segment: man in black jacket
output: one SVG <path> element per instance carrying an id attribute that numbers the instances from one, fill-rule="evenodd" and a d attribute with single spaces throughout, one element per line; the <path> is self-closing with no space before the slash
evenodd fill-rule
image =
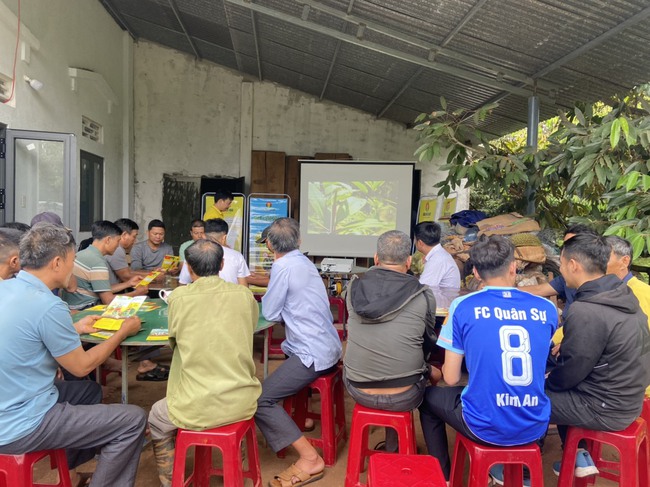
<path id="1" fill-rule="evenodd" d="M 567 428 L 572 425 L 594 430 L 617 431 L 628 427 L 641 413 L 645 387 L 648 383 L 648 365 L 650 361 L 650 337 L 646 318 L 639 306 L 639 302 L 627 285 L 614 275 L 605 275 L 611 250 L 603 237 L 587 234 L 579 234 L 566 241 L 562 249 L 560 270 L 569 287 L 577 289 L 576 299 L 565 317 L 564 334 L 557 366 L 551 371 L 547 381 L 547 394 L 551 400 L 552 408 L 550 422 L 558 425 L 558 432 L 564 444 Z M 575 474 L 577 478 L 599 473 L 589 455 L 584 449 L 577 454 Z M 559 461 L 553 467 L 559 474 Z"/>
<path id="2" fill-rule="evenodd" d="M 374 261 L 376 265 L 359 278 L 354 277 L 347 288 L 348 326 L 348 343 L 344 360 L 345 384 L 348 391 L 355 401 L 366 407 L 394 411 L 409 411 L 418 407 L 422 401 L 426 385 L 430 378 L 435 381 L 441 377 L 439 370 L 434 368 L 431 376 L 425 358 L 424 346 L 430 348 L 435 338 L 434 332 L 436 304 L 431 290 L 412 275 L 407 274 L 411 261 L 411 239 L 401 231 L 388 231 L 379 237 Z M 393 429 L 387 429 L 385 450 L 395 453 L 398 449 L 397 436 Z"/>

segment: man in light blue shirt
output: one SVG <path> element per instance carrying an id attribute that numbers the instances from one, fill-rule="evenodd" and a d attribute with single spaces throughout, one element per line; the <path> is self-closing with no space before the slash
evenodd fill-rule
<path id="1" fill-rule="evenodd" d="M 20 454 L 39 450 L 65 448 L 70 469 L 93 458 L 99 449 L 99 458 L 91 485 L 134 486 L 146 420 L 145 412 L 137 406 L 99 404 L 102 398 L 100 386 L 92 381 L 54 381 L 59 365 L 79 377 L 85 376 L 103 362 L 126 337 L 140 331 L 139 318 L 129 318 L 112 337 L 86 352 L 82 347 L 78 334 L 92 332 L 92 320 L 81 320 L 74 326 L 67 305 L 50 290 L 67 287 L 75 262 L 75 242 L 69 230 L 47 223 L 38 223 L 24 236 L 20 245 L 20 259 L 23 270 L 13 279 L 0 283 L 0 407 L 0 454 Z"/>
<path id="2" fill-rule="evenodd" d="M 266 242 L 275 257 L 268 289 L 262 300 L 262 312 L 267 320 L 285 322 L 286 339 L 281 346 L 288 359 L 264 381 L 255 420 L 271 448 L 277 452 L 290 445 L 295 447 L 300 457 L 293 465 L 273 479 L 270 485 L 274 487 L 283 485 L 280 480 L 293 484 L 299 481 L 316 480 L 323 476 L 324 461 L 278 402 L 297 393 L 321 375 L 331 372 L 337 365 L 342 353 L 341 343 L 333 323 L 327 292 L 315 266 L 299 251 L 300 235 L 298 222 L 290 218 L 282 218 L 274 221 L 269 230 Z"/>

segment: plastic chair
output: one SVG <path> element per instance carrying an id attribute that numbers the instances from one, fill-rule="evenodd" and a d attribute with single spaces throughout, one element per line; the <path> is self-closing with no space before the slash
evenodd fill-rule
<path id="1" fill-rule="evenodd" d="M 478 444 L 457 432 L 450 481 L 450 487 L 462 487 L 466 455 L 469 454 L 470 464 L 468 483 L 468 487 L 483 487 L 487 485 L 490 469 L 494 464 L 504 464 L 504 484 L 511 487 L 523 487 L 523 465 L 527 466 L 530 472 L 531 487 L 543 487 L 543 470 L 540 450 L 536 444 L 511 447 L 492 447 Z"/>
<path id="2" fill-rule="evenodd" d="M 64 449 L 54 449 L 52 450 L 45 450 L 27 453 L 20 455 L 0 455 L 0 485 L 7 487 L 44 487 L 48 486 L 67 487 L 71 487 L 70 475 L 68 470 L 67 461 Z M 58 483 L 54 484 L 50 484 L 34 483 L 33 474 L 34 465 L 41 460 L 49 456 L 51 468 L 58 470 Z"/>
<path id="3" fill-rule="evenodd" d="M 446 482 L 438 460 L 429 455 L 407 455 L 378 453 L 370 457 L 368 472 L 368 487 L 446 487 Z"/>
<path id="4" fill-rule="evenodd" d="M 591 445 L 590 449 L 600 477 L 618 482 L 621 487 L 647 487 L 650 483 L 650 466 L 647 462 L 650 458 L 650 447 L 648 443 L 647 428 L 646 422 L 641 418 L 637 418 L 633 423 L 622 431 L 595 431 L 573 426 L 569 427 L 562 457 L 562 466 L 558 483 L 558 487 L 572 487 L 574 479 L 573 474 L 579 440 L 585 439 Z M 602 459 L 600 455 L 600 448 L 602 444 L 611 445 L 619 451 L 620 461 L 615 462 Z M 575 479 L 575 486 L 580 487 L 589 485 L 593 481 L 593 476 Z"/>
<path id="5" fill-rule="evenodd" d="M 364 470 L 366 458 L 378 453 L 379 451 L 368 449 L 369 426 L 380 426 L 395 429 L 398 435 L 399 454 L 408 455 L 415 455 L 417 452 L 415 432 L 413 421 L 413 415 L 411 411 L 397 412 L 373 409 L 356 404 L 353 413 L 349 446 L 348 451 L 348 460 L 345 483 L 345 487 L 357 487 L 367 485 L 360 481 L 360 474 Z"/>
<path id="6" fill-rule="evenodd" d="M 341 329 L 337 328 L 337 332 L 341 341 L 345 341 L 347 338 L 347 327 L 348 315 L 345 300 L 340 297 L 329 296 L 329 302 L 331 307 L 335 307 L 337 311 L 336 317 L 334 321 L 334 325 L 341 325 Z"/>
<path id="7" fill-rule="evenodd" d="M 303 432 L 304 431 L 305 419 L 310 418 L 321 423 L 321 437 L 308 436 L 308 439 L 313 446 L 322 450 L 325 464 L 329 467 L 335 465 L 338 451 L 338 444 L 347 438 L 345 418 L 344 397 L 342 375 L 342 370 L 340 365 L 334 372 L 321 376 L 297 394 L 284 400 L 284 408 Z M 321 400 L 321 413 L 309 412 L 309 391 L 320 393 Z M 286 450 L 282 450 L 278 453 L 278 457 L 283 458 Z"/>
<path id="8" fill-rule="evenodd" d="M 202 431 L 194 431 L 179 429 L 176 438 L 176 447 L 172 480 L 172 487 L 182 487 L 192 484 L 199 487 L 210 487 L 210 477 L 216 475 L 224 477 L 223 482 L 225 486 L 243 486 L 245 477 L 252 479 L 255 487 L 262 487 L 262 482 L 254 420 L 250 419 L 229 425 Z M 185 464 L 187 451 L 191 446 L 195 447 L 194 467 L 190 476 L 185 479 Z M 223 468 L 219 469 L 212 467 L 212 448 L 219 448 L 222 454 Z M 241 444 L 245 437 L 248 460 L 248 468 L 244 471 L 241 450 Z"/>

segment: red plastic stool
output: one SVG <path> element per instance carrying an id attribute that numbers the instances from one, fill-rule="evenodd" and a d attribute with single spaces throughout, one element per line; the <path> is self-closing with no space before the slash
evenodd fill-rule
<path id="1" fill-rule="evenodd" d="M 483 487 L 487 484 L 489 477 L 489 471 L 492 466 L 498 464 L 504 464 L 504 484 L 513 487 L 523 487 L 523 465 L 527 466 L 530 471 L 531 487 L 543 487 L 543 470 L 540 450 L 536 444 L 511 447 L 493 447 L 477 444 L 459 433 L 456 433 L 456 438 L 450 482 L 450 487 L 462 487 L 466 453 L 470 459 L 470 468 L 468 482 L 469 487 Z"/>
<path id="2" fill-rule="evenodd" d="M 337 450 L 339 442 L 344 441 L 347 437 L 345 417 L 343 383 L 342 378 L 342 370 L 340 365 L 334 372 L 321 376 L 297 394 L 284 400 L 284 408 L 303 432 L 304 431 L 305 419 L 310 418 L 321 422 L 321 437 L 307 437 L 313 446 L 323 451 L 323 458 L 326 466 L 330 467 L 335 465 L 337 456 Z M 321 413 L 309 412 L 309 390 L 318 392 L 321 397 Z M 284 457 L 285 449 L 277 453 L 280 458 Z"/>
<path id="3" fill-rule="evenodd" d="M 370 426 L 376 426 L 389 427 L 397 431 L 399 443 L 399 454 L 410 455 L 415 455 L 417 452 L 415 432 L 413 421 L 413 415 L 411 411 L 403 412 L 397 412 L 372 409 L 356 404 L 353 413 L 349 447 L 348 452 L 348 460 L 345 483 L 345 487 L 358 487 L 366 485 L 360 482 L 360 475 L 364 468 L 366 458 L 379 452 L 368 448 L 368 430 Z"/>
<path id="4" fill-rule="evenodd" d="M 273 339 L 273 328 L 275 327 L 270 327 L 268 330 L 267 340 L 268 344 L 268 350 L 269 360 L 271 355 L 281 355 L 284 359 L 284 353 L 280 346 L 284 339 Z M 260 359 L 260 363 L 264 364 L 264 354 L 262 354 Z"/>
<path id="5" fill-rule="evenodd" d="M 192 484 L 199 487 L 208 487 L 210 483 L 210 476 L 217 475 L 224 477 L 224 486 L 239 486 L 243 485 L 245 477 L 252 479 L 255 487 L 262 487 L 262 482 L 254 420 L 250 419 L 229 425 L 202 431 L 178 430 L 176 441 L 176 447 L 172 481 L 172 487 L 182 487 Z M 185 475 L 185 462 L 187 451 L 190 446 L 195 446 L 194 468 L 192 473 L 186 480 Z M 215 469 L 212 464 L 212 449 L 216 447 L 221 450 L 223 462 L 223 469 Z M 241 451 L 241 442 L 246 439 L 248 462 L 248 470 L 243 470 Z"/>
<path id="6" fill-rule="evenodd" d="M 337 332 L 341 341 L 345 341 L 347 338 L 347 327 L 348 315 L 345 301 L 343 298 L 330 296 L 329 299 L 330 306 L 336 307 L 337 313 L 336 318 L 334 321 L 334 325 L 340 324 L 343 327 L 340 329 L 337 328 Z"/>
<path id="7" fill-rule="evenodd" d="M 645 397 L 642 411 L 641 416 L 646 422 L 648 429 L 650 429 L 650 397 Z"/>
<path id="8" fill-rule="evenodd" d="M 0 484 L 7 487 L 44 487 L 48 486 L 71 487 L 70 476 L 64 449 L 56 449 L 32 452 L 20 455 L 0 455 L 0 479 L 4 477 L 4 483 Z M 33 469 L 35 464 L 44 458 L 50 456 L 50 464 L 52 469 L 58 470 L 58 483 L 54 484 L 48 484 L 34 483 L 33 476 Z"/>
<path id="9" fill-rule="evenodd" d="M 620 487 L 645 487 L 650 485 L 650 448 L 647 435 L 647 426 L 643 418 L 637 418 L 627 429 L 617 432 L 596 431 L 575 427 L 569 427 L 563 455 L 558 487 L 572 487 L 574 478 L 574 467 L 579 441 L 583 439 L 592 444 L 590 450 L 600 477 L 619 482 Z M 620 452 L 620 462 L 602 460 L 600 453 L 602 444 L 607 444 L 613 446 Z M 591 482 L 591 477 L 576 479 L 575 485 L 579 487 L 588 486 Z"/>
<path id="10" fill-rule="evenodd" d="M 446 487 L 446 482 L 439 463 L 435 458 L 429 455 L 411 455 L 389 454 L 384 453 L 372 455 L 369 461 L 368 476 L 368 487 Z"/>

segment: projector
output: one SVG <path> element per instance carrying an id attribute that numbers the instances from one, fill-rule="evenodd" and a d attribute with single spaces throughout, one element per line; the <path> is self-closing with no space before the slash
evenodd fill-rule
<path id="1" fill-rule="evenodd" d="M 344 259 L 324 258 L 320 265 L 322 272 L 335 273 L 351 273 L 354 259 Z"/>

